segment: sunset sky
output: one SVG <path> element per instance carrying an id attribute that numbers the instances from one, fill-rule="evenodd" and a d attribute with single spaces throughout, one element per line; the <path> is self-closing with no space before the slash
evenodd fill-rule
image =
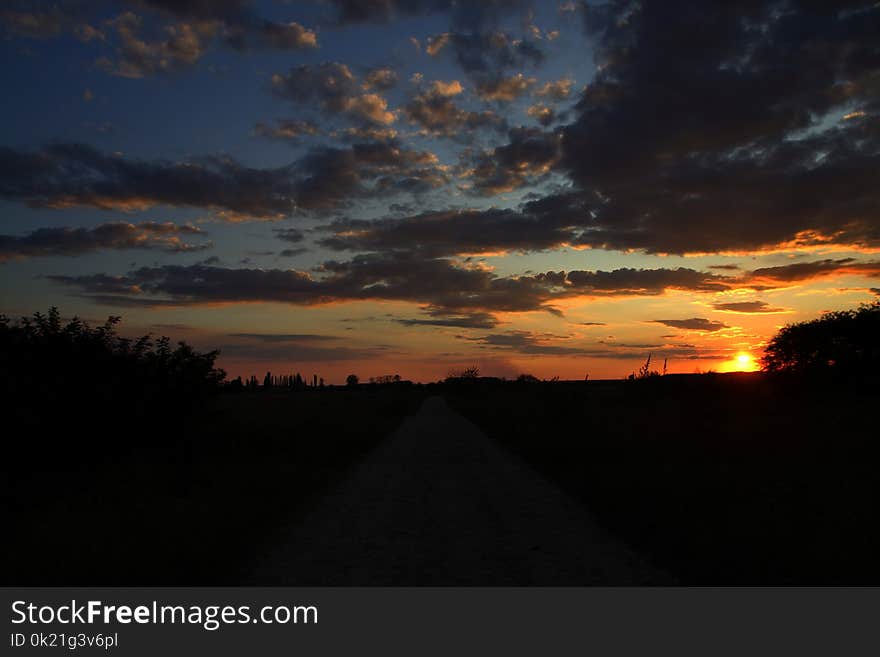
<path id="1" fill-rule="evenodd" d="M 477 365 L 485 375 L 574 379 L 623 377 L 651 355 L 672 372 L 751 369 L 766 340 L 782 325 L 878 299 L 880 287 L 880 2 L 870 1 L 610 2 L 399 0 L 260 1 L 232 0 L 53 1 L 0 4 L 3 57 L 0 156 L 0 312 L 15 317 L 53 306 L 96 323 L 122 314 L 124 332 L 164 334 L 222 354 L 218 363 L 232 375 L 300 372 L 340 384 L 351 371 L 363 378 L 394 373 L 418 381 L 438 380 L 456 368 Z"/>

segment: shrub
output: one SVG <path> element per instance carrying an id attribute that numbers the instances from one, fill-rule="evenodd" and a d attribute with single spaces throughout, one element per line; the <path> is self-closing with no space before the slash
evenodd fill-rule
<path id="1" fill-rule="evenodd" d="M 825 313 L 818 319 L 788 325 L 779 330 L 768 344 L 761 362 L 764 370 L 770 372 L 820 372 L 861 373 L 876 372 L 880 361 L 880 345 L 877 340 L 880 335 L 880 302 L 861 305 L 858 309 Z"/>
<path id="2" fill-rule="evenodd" d="M 226 373 L 214 366 L 218 352 L 199 353 L 183 341 L 172 347 L 168 337 L 153 339 L 149 334 L 134 340 L 117 335 L 116 330 L 120 317 L 110 317 L 102 326 L 92 327 L 77 317 L 65 323 L 55 307 L 46 314 L 38 313 L 14 322 L 0 315 L 0 377 L 13 424 L 29 429 L 49 429 L 40 436 L 57 442 L 59 430 L 69 434 L 72 428 L 91 435 L 115 432 L 135 433 L 177 417 L 219 387 Z"/>

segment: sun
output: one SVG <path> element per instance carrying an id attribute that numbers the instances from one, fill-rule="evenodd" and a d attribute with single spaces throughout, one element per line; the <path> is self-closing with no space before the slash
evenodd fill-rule
<path id="1" fill-rule="evenodd" d="M 718 371 L 723 372 L 750 372 L 757 371 L 759 367 L 758 363 L 753 355 L 745 351 L 739 351 L 731 359 L 721 363 Z"/>
<path id="2" fill-rule="evenodd" d="M 749 353 L 745 352 L 738 352 L 734 358 L 732 363 L 733 367 L 730 369 L 733 371 L 744 371 L 748 372 L 757 370 L 758 369 L 755 357 Z"/>

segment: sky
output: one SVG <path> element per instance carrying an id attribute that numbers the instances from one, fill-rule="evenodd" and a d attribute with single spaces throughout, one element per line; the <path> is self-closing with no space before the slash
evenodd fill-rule
<path id="1" fill-rule="evenodd" d="M 778 327 L 878 299 L 880 282 L 880 2 L 870 1 L 576 2 L 509 0 L 326 0 L 322 1 L 150 0 L 12 2 L 0 6 L 3 102 L 0 106 L 0 312 L 14 318 L 52 307 L 95 323 L 120 315 L 124 333 L 163 335 L 221 353 L 218 362 L 232 377 L 299 372 L 341 384 L 349 373 L 433 382 L 472 365 L 489 376 L 575 379 L 624 377 L 647 360 L 672 372 L 750 370 Z"/>

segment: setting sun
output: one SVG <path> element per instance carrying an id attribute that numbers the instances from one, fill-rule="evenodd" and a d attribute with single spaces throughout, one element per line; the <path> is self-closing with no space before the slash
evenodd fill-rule
<path id="1" fill-rule="evenodd" d="M 752 372 L 760 369 L 759 364 L 753 355 L 747 352 L 739 352 L 729 360 L 723 362 L 718 370 L 721 372 Z"/>
<path id="2" fill-rule="evenodd" d="M 754 371 L 758 369 L 758 366 L 754 357 L 750 354 L 746 352 L 739 352 L 734 359 L 734 366 L 733 371 Z"/>

